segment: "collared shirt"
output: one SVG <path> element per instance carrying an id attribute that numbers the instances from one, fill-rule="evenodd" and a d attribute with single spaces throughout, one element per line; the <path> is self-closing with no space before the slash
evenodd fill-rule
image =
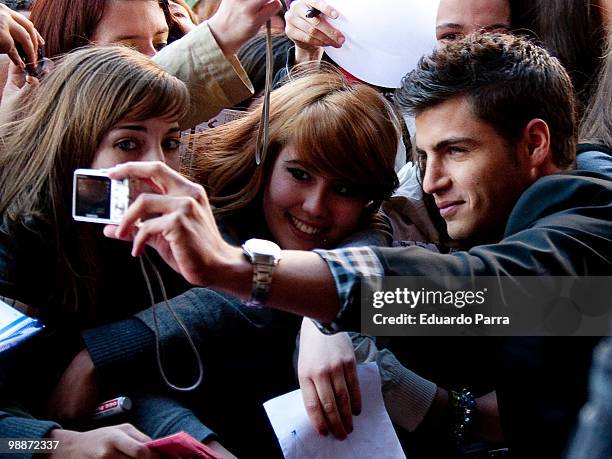
<path id="1" fill-rule="evenodd" d="M 355 289 L 361 281 L 366 279 L 370 282 L 378 282 L 384 274 L 384 269 L 380 261 L 372 249 L 368 247 L 349 247 L 335 250 L 314 250 L 317 254 L 323 258 L 328 265 L 333 276 L 340 304 L 340 310 L 335 320 L 330 324 L 314 321 L 321 331 L 328 334 L 335 333 L 344 329 L 341 325 L 345 320 L 348 305 L 353 301 Z"/>

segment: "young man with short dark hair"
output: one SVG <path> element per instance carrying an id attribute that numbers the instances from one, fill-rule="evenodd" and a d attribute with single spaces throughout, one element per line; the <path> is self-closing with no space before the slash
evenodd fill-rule
<path id="1" fill-rule="evenodd" d="M 522 40 L 502 35 L 495 37 L 473 35 L 469 39 L 449 45 L 424 58 L 420 65 L 405 79 L 402 88 L 396 93 L 396 100 L 402 109 L 416 117 L 416 145 L 418 161 L 422 170 L 424 191 L 434 197 L 452 239 L 482 243 L 500 241 L 510 212 L 523 192 L 540 177 L 573 168 L 576 148 L 576 124 L 571 82 L 560 63 L 541 48 Z M 477 184 L 468 183 L 475 177 Z"/>

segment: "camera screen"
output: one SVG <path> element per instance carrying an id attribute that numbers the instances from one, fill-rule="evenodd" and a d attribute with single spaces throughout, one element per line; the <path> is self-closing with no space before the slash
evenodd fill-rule
<path id="1" fill-rule="evenodd" d="M 98 176 L 77 175 L 76 211 L 76 215 L 82 217 L 106 219 L 110 219 L 110 207 L 111 181 L 108 177 Z"/>

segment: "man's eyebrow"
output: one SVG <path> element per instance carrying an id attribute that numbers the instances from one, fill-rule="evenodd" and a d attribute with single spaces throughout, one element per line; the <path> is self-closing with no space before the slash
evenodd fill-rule
<path id="1" fill-rule="evenodd" d="M 452 145 L 460 143 L 474 145 L 479 144 L 476 140 L 470 137 L 450 137 L 439 142 L 434 145 L 433 150 L 436 151 L 440 151 Z"/>
<path id="2" fill-rule="evenodd" d="M 462 25 L 455 23 L 443 23 L 441 24 L 436 26 L 436 30 L 447 29 L 462 29 L 463 27 Z"/>

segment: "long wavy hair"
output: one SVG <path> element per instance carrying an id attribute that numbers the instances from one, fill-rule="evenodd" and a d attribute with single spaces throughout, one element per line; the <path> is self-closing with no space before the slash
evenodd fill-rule
<path id="1" fill-rule="evenodd" d="M 101 140 L 111 128 L 124 119 L 139 121 L 159 117 L 172 118 L 183 115 L 189 102 L 189 95 L 184 83 L 170 75 L 145 56 L 121 46 L 83 48 L 67 55 L 59 61 L 57 66 L 30 94 L 24 95 L 14 120 L 0 127 L 0 212 L 6 232 L 15 232 L 23 228 L 52 228 L 57 256 L 57 275 L 67 287 L 61 301 L 76 308 L 79 302 L 76 278 L 90 279 L 94 278 L 85 257 L 84 228 L 77 230 L 71 216 L 72 173 L 75 169 L 91 166 Z M 86 289 L 92 296 L 95 286 L 92 280 Z"/>
<path id="2" fill-rule="evenodd" d="M 242 118 L 199 134 L 195 141 L 194 178 L 205 186 L 219 216 L 233 215 L 254 205 L 260 206 L 263 190 L 279 152 L 288 144 L 295 148 L 300 160 L 312 171 L 337 180 L 360 191 L 369 202 L 366 213 L 372 214 L 378 209 L 382 201 L 390 196 L 398 184 L 394 163 L 401 132 L 401 126 L 393 106 L 376 91 L 366 85 L 349 83 L 339 72 L 328 69 L 317 73 L 299 71 L 290 76 L 290 81 L 271 93 L 269 124 L 269 148 L 259 167 L 255 161 L 256 138 L 262 109 L 261 104 Z"/>
<path id="3" fill-rule="evenodd" d="M 589 102 L 596 82 L 596 75 L 606 48 L 606 25 L 603 20 L 601 0 L 512 0 L 512 24 L 516 32 L 529 34 L 537 39 L 551 54 L 559 59 L 570 75 L 578 102 L 578 107 L 580 115 Z"/>
<path id="4" fill-rule="evenodd" d="M 608 50 L 599 75 L 597 87 L 592 96 L 590 105 L 587 108 L 580 126 L 579 135 L 580 140 L 585 142 L 601 144 L 612 150 L 612 34 L 610 34 L 608 41 Z"/>

